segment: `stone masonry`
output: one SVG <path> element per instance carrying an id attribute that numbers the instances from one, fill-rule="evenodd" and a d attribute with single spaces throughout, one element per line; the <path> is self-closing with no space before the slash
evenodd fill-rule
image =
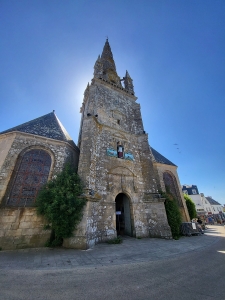
<path id="1" fill-rule="evenodd" d="M 157 237 L 169 239 L 172 237 L 165 210 L 164 199 L 160 196 L 159 191 L 164 190 L 168 180 L 172 182 L 171 186 L 177 195 L 184 222 L 190 219 L 179 186 L 179 180 L 175 165 L 150 147 L 147 134 L 144 130 L 141 113 L 141 108 L 135 95 L 133 81 L 128 72 L 121 78 L 117 75 L 116 66 L 108 40 L 106 40 L 102 53 L 98 58 L 94 66 L 94 77 L 85 90 L 81 111 L 81 123 L 77 147 L 53 112 L 0 133 L 0 248 L 5 249 L 12 249 L 43 246 L 50 237 L 50 231 L 44 231 L 45 220 L 36 214 L 35 206 L 27 205 L 26 200 L 33 191 L 37 192 L 41 185 L 35 185 L 35 177 L 32 172 L 38 172 L 35 155 L 37 152 L 48 160 L 47 175 L 38 177 L 42 185 L 61 171 L 66 162 L 71 162 L 77 169 L 84 186 L 84 195 L 88 200 L 83 212 L 83 217 L 72 238 L 64 239 L 63 247 L 86 249 L 98 243 L 113 239 L 120 235 L 126 235 L 134 237 Z M 28 163 L 24 163 L 24 172 L 28 174 L 24 181 L 34 180 L 33 184 L 25 186 L 19 181 L 15 183 L 20 174 L 20 168 L 25 160 L 32 153 L 34 159 Z M 15 196 L 12 191 L 15 186 Z M 46 165 L 42 164 L 43 171 Z M 34 203 L 36 196 L 32 197 Z"/>
<path id="2" fill-rule="evenodd" d="M 19 164 L 21 159 L 26 152 L 32 149 L 41 149 L 47 152 L 51 157 L 51 166 L 49 174 L 49 179 L 61 171 L 66 161 L 71 161 L 76 166 L 78 162 L 79 153 L 78 149 L 67 142 L 50 138 L 13 130 L 13 131 L 5 133 L 0 135 L 0 217 L 0 247 L 3 249 L 13 249 L 31 247 L 39 247 L 44 245 L 50 236 L 50 230 L 43 230 L 46 221 L 41 217 L 36 215 L 36 209 L 33 207 L 14 207 L 6 205 L 9 193 Z"/>
<path id="3" fill-rule="evenodd" d="M 125 87 L 119 81 L 109 43 L 106 41 L 102 55 L 98 57 L 95 67 L 94 77 L 85 90 L 83 103 L 81 109 L 82 116 L 78 146 L 80 150 L 78 173 L 83 181 L 88 202 L 83 219 L 74 237 L 65 241 L 64 246 L 69 247 L 88 248 L 99 242 L 115 238 L 117 234 L 116 223 L 116 196 L 122 194 L 128 199 L 129 215 L 131 226 L 130 235 L 136 237 L 154 237 L 171 238 L 171 232 L 168 224 L 163 200 L 158 193 L 157 182 L 147 135 L 144 131 L 140 109 L 140 104 L 136 103 L 137 99 L 134 95 L 132 80 L 127 71 L 124 79 Z M 118 144 L 125 151 L 122 159 L 118 157 L 117 152 Z M 127 80 L 129 75 L 129 86 Z"/>

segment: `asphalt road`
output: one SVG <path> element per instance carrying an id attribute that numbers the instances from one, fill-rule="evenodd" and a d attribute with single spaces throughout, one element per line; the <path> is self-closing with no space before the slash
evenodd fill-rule
<path id="1" fill-rule="evenodd" d="M 88 251 L 66 250 L 62 249 L 54 250 L 45 249 L 10 251 L 0 251 L 0 300 L 24 300 L 39 299 L 43 300 L 74 299 L 147 299 L 192 300 L 225 299 L 225 231 L 224 226 L 211 226 L 204 235 L 197 237 L 184 237 L 177 241 L 169 241 L 153 239 L 126 239 L 122 245 L 99 245 L 92 250 Z M 73 262 L 73 257 L 78 258 L 82 263 Z M 132 261 L 132 251 L 134 255 Z M 89 263 L 85 264 L 87 259 Z"/>

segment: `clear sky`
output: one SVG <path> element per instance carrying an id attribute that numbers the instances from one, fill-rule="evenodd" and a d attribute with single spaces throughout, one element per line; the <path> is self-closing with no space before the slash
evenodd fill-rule
<path id="1" fill-rule="evenodd" d="M 79 109 L 82 103 L 84 89 L 93 76 L 93 67 L 98 55 L 101 54 L 107 36 L 108 36 L 119 76 L 123 77 L 127 69 L 133 80 L 136 95 L 141 106 L 145 130 L 149 135 L 150 145 L 178 166 L 178 170 L 181 184 L 196 184 L 201 192 L 212 197 L 220 203 L 225 205 L 225 0 L 212 0 L 110 0 L 59 0 L 0 0 L 0 132 L 54 111 L 73 139 L 77 142 L 80 120 Z"/>

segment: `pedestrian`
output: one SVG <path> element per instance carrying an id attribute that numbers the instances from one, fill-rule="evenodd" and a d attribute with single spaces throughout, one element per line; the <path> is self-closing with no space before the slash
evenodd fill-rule
<path id="1" fill-rule="evenodd" d="M 202 221 L 198 216 L 197 223 L 197 224 L 199 232 L 201 232 L 203 235 L 204 233 L 202 229 L 202 225 L 201 227 L 202 223 Z"/>

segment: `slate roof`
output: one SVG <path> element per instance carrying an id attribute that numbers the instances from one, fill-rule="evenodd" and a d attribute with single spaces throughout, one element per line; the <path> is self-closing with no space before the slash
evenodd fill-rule
<path id="1" fill-rule="evenodd" d="M 209 202 L 211 205 L 222 205 L 219 203 L 215 200 L 210 197 L 205 197 Z"/>
<path id="2" fill-rule="evenodd" d="M 53 112 L 50 113 L 30 121 L 4 131 L 0 132 L 0 134 L 16 131 L 22 132 L 53 139 L 68 142 L 74 146 L 75 144 L 70 136 L 53 111 Z"/>
<path id="3" fill-rule="evenodd" d="M 151 150 L 154 158 L 157 163 L 160 163 L 169 165 L 176 166 L 175 164 L 174 164 L 169 160 L 162 155 L 154 149 L 155 148 L 150 147 Z"/>

